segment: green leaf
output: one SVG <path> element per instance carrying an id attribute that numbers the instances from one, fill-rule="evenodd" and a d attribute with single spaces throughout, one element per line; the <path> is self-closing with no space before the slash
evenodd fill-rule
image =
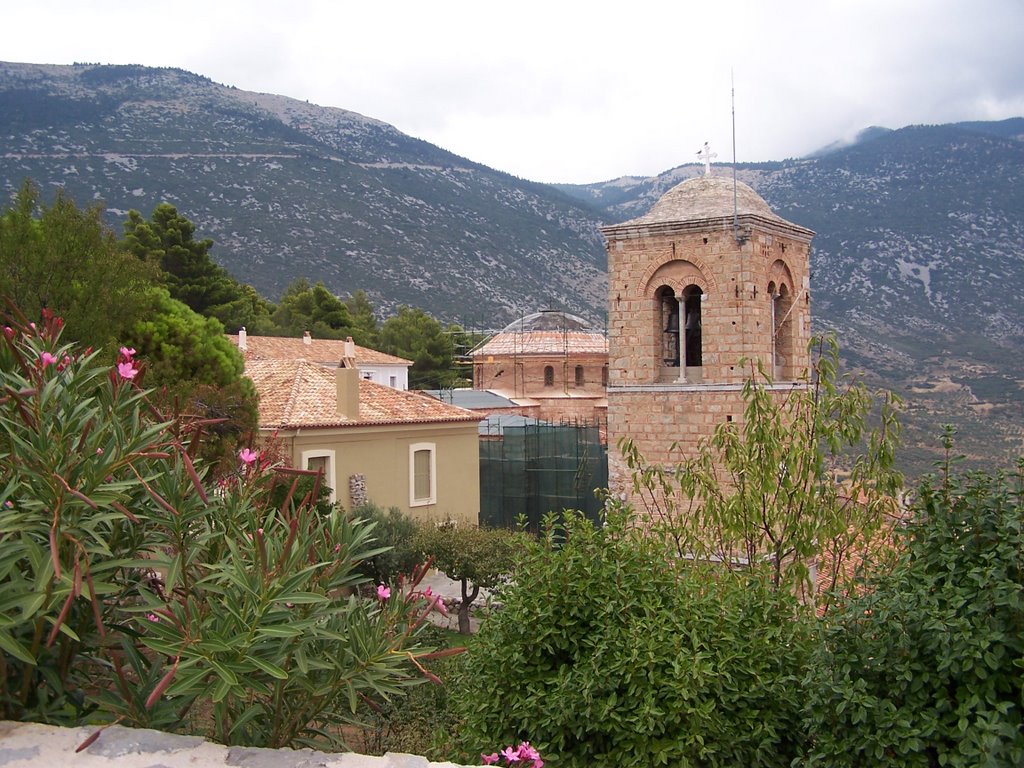
<path id="1" fill-rule="evenodd" d="M 250 656 L 245 660 L 276 679 L 285 680 L 289 679 L 288 673 L 281 668 L 256 656 Z"/>

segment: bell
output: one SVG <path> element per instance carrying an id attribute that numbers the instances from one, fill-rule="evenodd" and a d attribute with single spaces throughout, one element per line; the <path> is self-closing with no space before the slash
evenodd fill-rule
<path id="1" fill-rule="evenodd" d="M 668 315 L 667 322 L 665 329 L 665 332 L 677 333 L 679 328 L 679 319 L 678 312 L 673 312 Z"/>

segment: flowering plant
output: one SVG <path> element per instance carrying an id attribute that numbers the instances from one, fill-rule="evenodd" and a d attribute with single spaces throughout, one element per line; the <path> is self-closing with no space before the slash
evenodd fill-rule
<path id="1" fill-rule="evenodd" d="M 527 741 L 523 741 L 516 747 L 508 746 L 499 752 L 493 752 L 489 754 L 481 754 L 481 758 L 484 765 L 491 765 L 498 764 L 500 760 L 504 760 L 505 764 L 513 768 L 543 768 L 544 762 L 541 758 L 538 751 Z"/>
<path id="2" fill-rule="evenodd" d="M 5 672 L 0 675 L 0 719 L 71 723 L 108 721 L 167 730 L 188 727 L 192 710 L 210 713 L 199 733 L 227 743 L 256 746 L 338 746 L 332 725 L 354 719 L 359 702 L 396 694 L 418 681 L 419 660 L 432 658 L 418 637 L 433 601 L 393 593 L 378 601 L 358 600 L 358 588 L 367 581 L 355 567 L 377 551 L 370 524 L 333 509 L 319 510 L 317 476 L 268 462 L 249 447 L 237 454 L 245 470 L 210 494 L 206 466 L 197 458 L 204 421 L 164 420 L 139 383 L 143 373 L 132 348 L 122 348 L 114 365 L 60 343 L 60 320 L 47 314 L 38 326 L 14 312 L 0 318 L 0 540 L 4 556 L 0 569 L 0 644 Z"/>

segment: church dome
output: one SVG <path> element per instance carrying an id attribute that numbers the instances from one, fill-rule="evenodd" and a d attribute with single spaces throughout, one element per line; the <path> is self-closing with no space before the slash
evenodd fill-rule
<path id="1" fill-rule="evenodd" d="M 766 201 L 747 185 L 741 182 L 734 183 L 731 178 L 708 176 L 704 175 L 688 179 L 668 190 L 646 214 L 631 221 L 626 224 L 648 224 L 730 218 L 734 216 L 755 216 L 780 222 L 784 220 L 772 212 Z"/>
<path id="2" fill-rule="evenodd" d="M 527 315 L 513 322 L 468 354 L 474 357 L 533 354 L 538 355 L 595 354 L 607 354 L 608 344 L 606 336 L 594 328 L 584 319 L 565 312 L 549 310 Z"/>
<path id="3" fill-rule="evenodd" d="M 590 325 L 582 318 L 565 312 L 553 310 L 547 310 L 527 315 L 509 324 L 503 329 L 501 333 L 523 333 L 537 331 L 585 331 L 590 330 Z"/>

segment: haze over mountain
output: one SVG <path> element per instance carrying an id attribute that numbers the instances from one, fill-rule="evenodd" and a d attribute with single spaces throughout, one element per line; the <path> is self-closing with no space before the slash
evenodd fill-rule
<path id="1" fill-rule="evenodd" d="M 512 177 L 403 134 L 385 123 L 347 111 L 228 87 L 180 70 L 81 65 L 70 67 L 0 63 L 0 184 L 10 194 L 28 177 L 45 189 L 62 185 L 81 204 L 103 202 L 116 229 L 130 207 L 148 215 L 161 200 L 171 202 L 215 243 L 211 255 L 233 273 L 274 300 L 295 276 L 319 280 L 342 296 L 362 287 L 384 312 L 404 302 L 470 327 L 495 328 L 524 312 L 556 306 L 602 324 L 606 301 L 606 257 L 598 226 L 641 215 L 670 186 L 700 170 L 692 164 L 649 178 L 628 177 L 587 185 L 548 186 Z M 837 330 L 846 359 L 873 382 L 895 389 L 907 399 L 908 464 L 918 471 L 936 454 L 938 425 L 950 421 L 961 429 L 960 447 L 978 462 L 999 462 L 1024 450 L 1024 136 L 1024 118 L 998 122 L 865 130 L 852 145 L 830 145 L 810 158 L 737 167 L 737 176 L 760 193 L 781 216 L 817 231 L 812 258 L 812 308 L 817 329 Z M 731 174 L 731 166 L 715 166 L 716 174 Z"/>

